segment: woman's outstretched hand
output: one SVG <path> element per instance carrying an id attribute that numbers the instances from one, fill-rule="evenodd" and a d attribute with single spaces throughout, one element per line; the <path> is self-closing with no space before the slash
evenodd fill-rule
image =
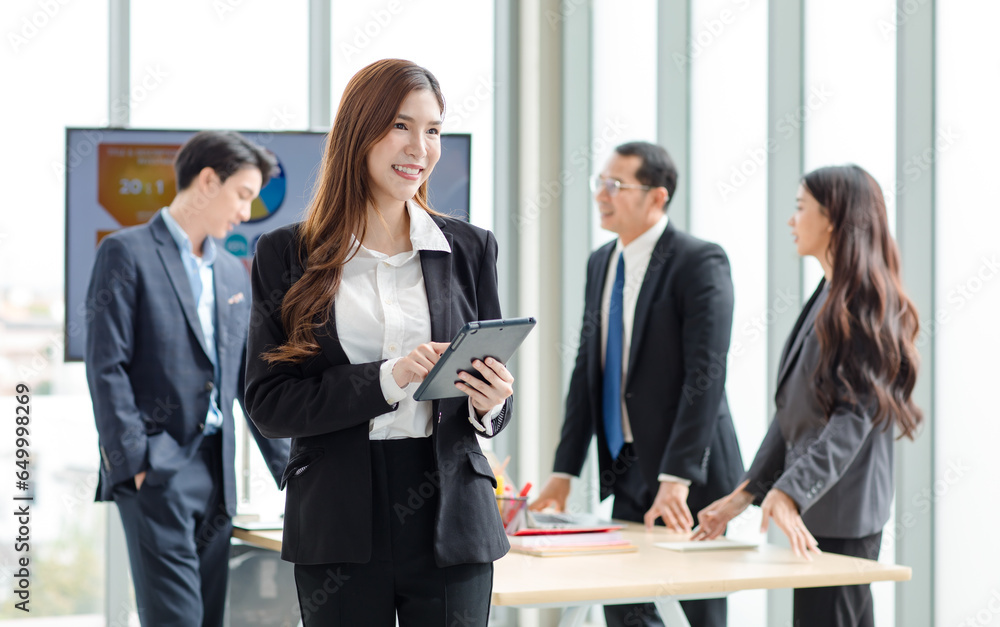
<path id="1" fill-rule="evenodd" d="M 778 525 L 788 538 L 792 549 L 797 555 L 811 561 L 811 553 L 821 554 L 817 541 L 806 528 L 795 503 L 788 495 L 779 490 L 771 489 L 765 497 L 761 505 L 762 513 L 762 519 L 761 532 L 766 532 L 770 518 Z"/>
<path id="2" fill-rule="evenodd" d="M 749 484 L 749 479 L 743 482 L 731 493 L 719 499 L 700 511 L 697 516 L 699 524 L 692 536 L 691 540 L 710 540 L 722 535 L 730 521 L 739 515 L 752 503 L 753 495 L 743 489 Z"/>

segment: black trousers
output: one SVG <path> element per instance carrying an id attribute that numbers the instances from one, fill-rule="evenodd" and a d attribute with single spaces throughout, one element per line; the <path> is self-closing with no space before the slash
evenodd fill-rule
<path id="1" fill-rule="evenodd" d="M 123 522 L 140 620 L 143 627 L 222 627 L 224 617 L 229 569 L 229 555 L 232 523 L 224 504 L 221 458 L 221 435 L 214 435 L 206 438 L 190 463 L 181 468 L 165 485 L 155 486 L 144 483 L 138 492 L 131 480 L 115 485 L 113 495 Z"/>
<path id="2" fill-rule="evenodd" d="M 655 498 L 655 494 L 642 478 L 636 456 L 631 443 L 626 443 L 619 456 L 619 465 L 625 468 L 624 472 L 616 476 L 614 487 L 614 502 L 612 512 L 612 518 L 636 522 L 643 522 L 643 517 Z M 640 626 L 645 627 L 665 627 L 653 603 L 610 605 L 604 607 L 605 617 L 608 627 Z M 692 627 L 727 627 L 727 600 L 723 598 L 679 602 L 691 626 Z M 662 524 L 662 520 L 658 520 L 656 524 Z M 659 486 L 652 486 L 653 491 Z"/>
<path id="3" fill-rule="evenodd" d="M 793 596 L 793 627 L 874 627 L 873 603 L 870 585 L 855 585 L 828 587 L 795 589 Z M 821 551 L 874 560 L 878 559 L 882 533 L 878 533 L 858 539 L 816 538 Z"/>
<path id="4" fill-rule="evenodd" d="M 393 504 L 406 503 L 412 490 L 417 490 L 427 472 L 435 469 L 431 438 L 370 441 L 371 451 L 373 503 L 372 558 L 365 564 L 344 563 L 313 565 L 295 565 L 294 570 L 302 620 L 305 627 L 394 626 L 397 614 L 400 626 L 467 626 L 486 627 L 488 621 L 493 571 L 493 563 L 460 565 L 443 568 L 436 566 L 433 550 L 433 533 L 437 493 L 426 499 L 423 506 L 401 517 L 393 511 Z"/>

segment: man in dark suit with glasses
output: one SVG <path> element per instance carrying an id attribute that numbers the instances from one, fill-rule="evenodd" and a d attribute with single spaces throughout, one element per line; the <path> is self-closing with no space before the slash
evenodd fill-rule
<path id="1" fill-rule="evenodd" d="M 532 509 L 552 506 L 563 510 L 570 490 L 570 478 L 581 473 L 592 437 L 597 434 L 601 499 L 614 494 L 613 518 L 651 524 L 659 522 L 681 533 L 692 530 L 693 514 L 735 488 L 744 468 L 725 394 L 726 357 L 729 349 L 733 311 L 733 290 L 729 263 L 723 248 L 676 230 L 665 213 L 677 184 L 677 170 L 664 148 L 641 141 L 619 145 L 601 174 L 591 180 L 603 228 L 619 236 L 591 254 L 588 264 L 584 320 L 553 472 Z M 604 606 L 608 625 L 664 625 L 652 603 Z M 726 599 L 681 602 L 692 627 L 726 627 Z"/>

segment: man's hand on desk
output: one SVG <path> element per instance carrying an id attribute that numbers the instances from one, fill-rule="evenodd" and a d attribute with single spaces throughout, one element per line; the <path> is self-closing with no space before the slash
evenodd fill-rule
<path id="1" fill-rule="evenodd" d="M 749 484 L 749 480 L 745 480 L 734 491 L 718 500 L 702 510 L 698 514 L 699 525 L 691 539 L 696 540 L 710 540 L 716 538 L 724 533 L 729 522 L 743 512 L 753 502 L 753 495 L 743 489 Z"/>
<path id="2" fill-rule="evenodd" d="M 658 491 L 651 508 L 644 514 L 644 521 L 647 528 L 652 528 L 657 518 L 662 518 L 667 528 L 680 533 L 687 533 L 693 527 L 693 518 L 686 502 L 689 490 L 688 486 L 674 481 L 661 481 Z"/>
<path id="3" fill-rule="evenodd" d="M 533 511 L 540 511 L 549 507 L 555 508 L 559 512 L 565 511 L 566 502 L 570 492 L 570 479 L 565 477 L 551 476 L 543 487 L 537 499 L 529 505 L 529 509 Z"/>

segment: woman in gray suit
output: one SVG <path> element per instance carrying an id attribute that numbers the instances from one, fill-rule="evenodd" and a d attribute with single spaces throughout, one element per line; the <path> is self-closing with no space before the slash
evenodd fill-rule
<path id="1" fill-rule="evenodd" d="M 901 286 L 899 252 L 888 228 L 883 194 L 873 177 L 857 165 L 820 168 L 804 176 L 797 197 L 797 210 L 789 221 L 799 254 L 818 258 L 825 276 L 801 313 L 786 344 L 779 367 L 775 416 L 749 471 L 735 491 L 701 511 L 695 539 L 711 539 L 723 533 L 727 524 L 752 503 L 762 506 L 762 532 L 772 519 L 786 534 L 795 553 L 806 558 L 822 551 L 873 559 L 878 558 L 882 529 L 889 517 L 893 491 L 893 427 L 912 439 L 923 416 L 911 399 L 919 362 L 914 340 L 918 331 L 918 314 Z M 873 627 L 874 623 L 869 585 L 800 589 L 794 592 L 794 626 Z"/>

